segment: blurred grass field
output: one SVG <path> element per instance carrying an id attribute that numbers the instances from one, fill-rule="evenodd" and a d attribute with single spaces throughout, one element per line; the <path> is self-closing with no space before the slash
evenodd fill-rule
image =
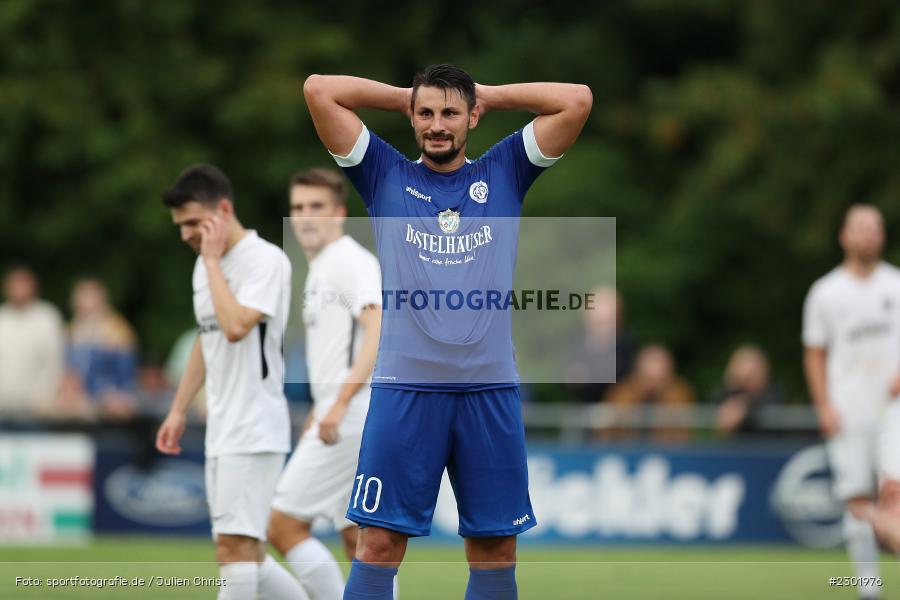
<path id="1" fill-rule="evenodd" d="M 788 546 L 690 547 L 567 547 L 527 546 L 520 549 L 518 569 L 519 597 L 525 600 L 637 599 L 781 599 L 856 598 L 854 588 L 828 585 L 827 578 L 853 575 L 842 551 L 811 551 Z M 80 599 L 155 598 L 215 598 L 215 585 L 195 584 L 193 577 L 215 578 L 217 574 L 212 545 L 207 539 L 186 538 L 103 537 L 84 547 L 46 547 L 0 548 L 0 598 Z M 461 546 L 441 546 L 412 543 L 400 573 L 401 597 L 407 600 L 430 599 L 462 599 L 468 574 Z M 48 578 L 74 577 L 144 579 L 144 587 L 49 587 Z M 884 599 L 900 598 L 900 569 L 893 557 L 883 557 Z M 16 585 L 16 577 L 41 579 L 42 586 Z M 189 585 L 175 586 L 172 580 L 160 582 L 159 577 L 187 579 Z"/>

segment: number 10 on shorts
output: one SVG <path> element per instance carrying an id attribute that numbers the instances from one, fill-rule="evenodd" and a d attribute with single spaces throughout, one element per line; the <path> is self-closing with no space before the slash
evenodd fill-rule
<path id="1" fill-rule="evenodd" d="M 366 513 L 373 513 L 378 509 L 382 490 L 382 481 L 377 477 L 372 476 L 366 479 L 364 473 L 356 476 L 357 484 L 353 502 L 353 509 L 357 508 L 360 492 L 363 491 L 362 508 Z M 374 500 L 370 508 L 368 504 L 370 494 L 370 486 L 375 483 Z M 365 479 L 365 485 L 363 485 Z"/>

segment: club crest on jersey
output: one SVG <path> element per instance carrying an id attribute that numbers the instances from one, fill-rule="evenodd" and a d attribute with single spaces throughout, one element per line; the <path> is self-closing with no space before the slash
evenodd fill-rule
<path id="1" fill-rule="evenodd" d="M 448 209 L 438 214 L 438 222 L 442 231 L 447 234 L 453 234 L 459 229 L 460 221 L 460 213 L 455 211 Z"/>
<path id="2" fill-rule="evenodd" d="M 488 186 L 483 180 L 472 183 L 469 189 L 469 195 L 476 203 L 486 203 L 488 195 Z"/>

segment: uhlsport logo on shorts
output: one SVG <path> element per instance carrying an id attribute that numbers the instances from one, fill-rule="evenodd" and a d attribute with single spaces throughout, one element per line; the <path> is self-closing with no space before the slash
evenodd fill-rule
<path id="1" fill-rule="evenodd" d="M 483 180 L 472 183 L 469 189 L 469 196 L 475 201 L 479 203 L 486 203 L 488 195 L 488 186 Z"/>
<path id="2" fill-rule="evenodd" d="M 442 231 L 447 234 L 455 233 L 459 229 L 460 221 L 460 215 L 458 212 L 448 209 L 438 214 L 438 222 Z"/>

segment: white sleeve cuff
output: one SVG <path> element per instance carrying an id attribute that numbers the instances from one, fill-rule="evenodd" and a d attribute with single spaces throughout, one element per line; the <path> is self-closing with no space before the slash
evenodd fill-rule
<path id="1" fill-rule="evenodd" d="M 363 128 L 352 149 L 348 155 L 342 156 L 329 152 L 339 166 L 345 168 L 357 166 L 361 163 L 364 157 L 370 141 L 370 132 L 363 123 Z"/>
<path id="2" fill-rule="evenodd" d="M 546 168 L 552 166 L 556 161 L 560 159 L 563 155 L 556 157 L 547 157 L 541 151 L 536 141 L 534 130 L 534 121 L 527 124 L 523 130 L 523 138 L 525 150 L 529 161 L 536 166 L 542 167 Z"/>

